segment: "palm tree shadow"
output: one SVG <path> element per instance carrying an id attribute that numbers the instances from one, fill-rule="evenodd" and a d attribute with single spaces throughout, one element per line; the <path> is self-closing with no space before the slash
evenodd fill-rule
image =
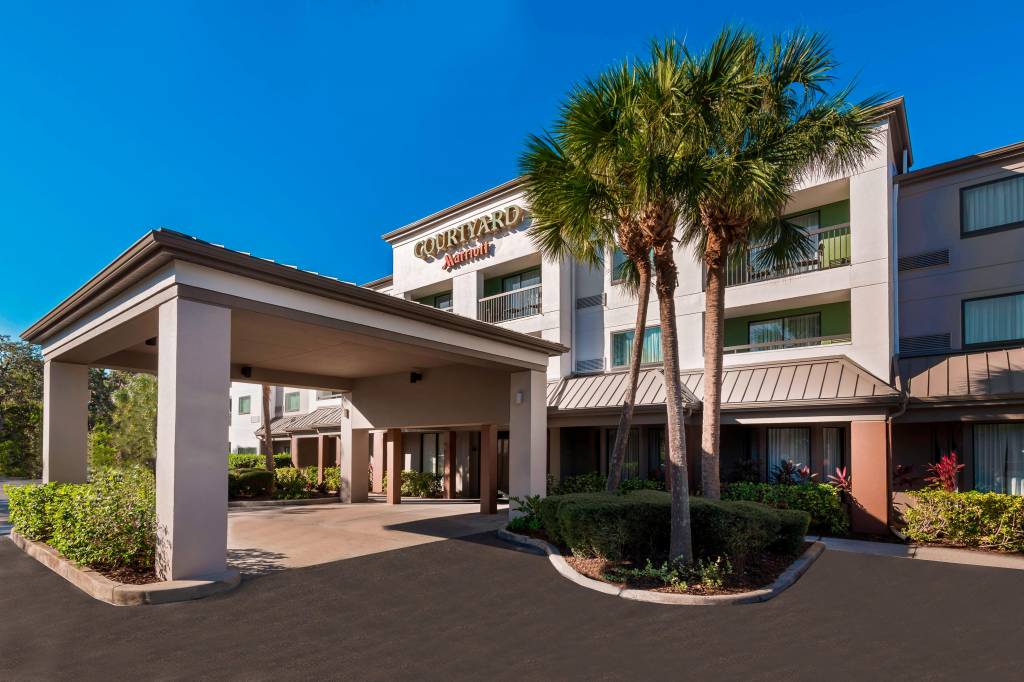
<path id="1" fill-rule="evenodd" d="M 287 555 L 281 553 L 255 548 L 237 548 L 227 550 L 227 563 L 238 570 L 243 576 L 252 577 L 268 574 L 288 568 L 283 562 Z"/>

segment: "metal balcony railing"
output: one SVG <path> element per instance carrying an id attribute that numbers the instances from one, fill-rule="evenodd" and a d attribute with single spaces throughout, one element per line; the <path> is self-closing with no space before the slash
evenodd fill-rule
<path id="1" fill-rule="evenodd" d="M 840 334 L 825 336 L 783 340 L 742 345 L 728 346 L 723 349 L 723 354 L 731 354 L 792 348 L 827 345 L 838 343 L 846 343 L 851 341 L 851 334 Z"/>
<path id="2" fill-rule="evenodd" d="M 784 268 L 766 269 L 757 267 L 756 247 L 752 248 L 747 257 L 732 265 L 726 267 L 726 287 L 768 280 L 803 273 L 850 265 L 851 261 L 850 238 L 850 225 L 847 223 L 806 232 L 808 237 L 816 247 L 816 253 L 806 260 L 796 263 Z"/>
<path id="3" fill-rule="evenodd" d="M 482 298 L 478 301 L 478 320 L 490 323 L 499 323 L 541 314 L 541 297 L 542 285 L 538 284 L 512 291 Z"/>

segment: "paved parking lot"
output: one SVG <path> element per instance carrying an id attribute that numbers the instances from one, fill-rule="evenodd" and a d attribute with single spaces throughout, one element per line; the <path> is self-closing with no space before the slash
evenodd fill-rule
<path id="1" fill-rule="evenodd" d="M 233 593 L 196 602 L 152 607 L 114 607 L 92 600 L 0 539 L 0 679 L 379 679 L 871 679 L 1019 679 L 1024 663 L 1020 642 L 1024 605 L 1024 572 L 827 551 L 792 589 L 766 604 L 729 607 L 672 607 L 631 602 L 582 589 L 557 576 L 544 558 L 502 542 L 488 532 L 249 578 Z"/>

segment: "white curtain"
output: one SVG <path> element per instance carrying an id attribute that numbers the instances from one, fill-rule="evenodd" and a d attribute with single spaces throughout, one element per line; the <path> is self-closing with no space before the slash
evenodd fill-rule
<path id="1" fill-rule="evenodd" d="M 1024 221 L 1024 174 L 1004 181 L 995 182 L 963 190 L 962 194 L 963 210 L 963 231 L 968 232 L 1020 222 Z"/>
<path id="2" fill-rule="evenodd" d="M 772 480 L 775 469 L 784 461 L 791 460 L 798 464 L 809 465 L 810 447 L 810 429 L 805 427 L 783 428 L 772 427 L 767 429 L 767 471 L 769 480 Z"/>
<path id="3" fill-rule="evenodd" d="M 824 457 L 823 459 L 824 479 L 826 482 L 829 475 L 835 475 L 836 469 L 845 466 L 844 458 L 843 437 L 843 429 L 839 427 L 824 427 L 823 432 Z"/>
<path id="4" fill-rule="evenodd" d="M 964 302 L 964 342 L 968 344 L 985 343 L 1024 339 L 1024 294 L 1011 295 L 968 301 Z"/>
<path id="5" fill-rule="evenodd" d="M 974 426 L 974 467 L 975 489 L 982 491 L 1024 495 L 1024 424 L 979 424 Z"/>

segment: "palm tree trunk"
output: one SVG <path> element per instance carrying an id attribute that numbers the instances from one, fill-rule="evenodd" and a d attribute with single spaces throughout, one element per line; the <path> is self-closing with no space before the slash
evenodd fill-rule
<path id="1" fill-rule="evenodd" d="M 638 301 L 634 335 L 631 351 L 628 384 L 620 416 L 613 448 L 609 456 L 606 489 L 609 493 L 616 491 L 620 485 L 624 456 L 630 433 L 644 342 L 651 283 L 651 267 L 649 261 L 644 260 L 636 263 L 638 277 Z"/>
<path id="2" fill-rule="evenodd" d="M 272 443 L 271 417 L 270 402 L 271 386 L 264 384 L 262 386 L 262 414 L 264 429 L 264 436 L 261 442 L 261 446 L 265 457 L 266 469 L 273 473 L 275 470 L 275 462 Z M 271 481 L 270 489 L 273 494 L 275 487 L 275 477 Z"/>
<path id="3" fill-rule="evenodd" d="M 692 563 L 693 557 L 689 502 L 689 485 L 688 481 L 683 402 L 680 374 L 674 298 L 677 276 L 670 245 L 667 254 L 656 253 L 656 262 L 658 269 L 657 289 L 662 332 L 662 346 L 665 377 L 667 417 L 667 437 L 669 449 L 669 466 L 671 506 L 669 562 Z"/>
<path id="4" fill-rule="evenodd" d="M 723 344 L 725 277 L 725 264 L 728 250 L 715 230 L 708 230 L 706 258 L 707 274 L 705 293 L 704 364 L 704 387 L 701 444 L 701 479 L 703 496 L 710 499 L 720 499 L 720 428 Z"/>

